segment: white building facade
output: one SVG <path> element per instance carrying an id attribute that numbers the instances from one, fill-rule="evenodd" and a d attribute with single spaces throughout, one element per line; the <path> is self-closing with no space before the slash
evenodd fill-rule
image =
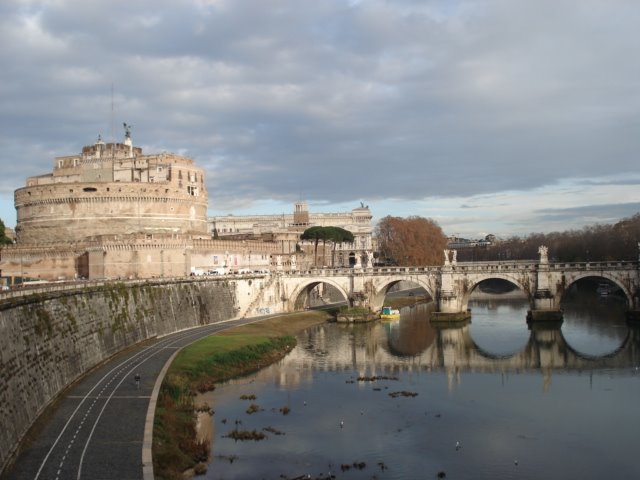
<path id="1" fill-rule="evenodd" d="M 281 244 L 281 253 L 287 256 L 304 254 L 307 266 L 311 266 L 309 255 L 318 256 L 314 260 L 317 266 L 336 267 L 344 266 L 365 265 L 372 252 L 376 249 L 373 235 L 372 216 L 368 206 L 363 205 L 347 212 L 333 213 L 310 213 L 306 202 L 296 202 L 293 213 L 270 215 L 253 215 L 239 216 L 233 215 L 209 217 L 208 222 L 210 232 L 214 238 L 269 238 Z M 308 228 L 313 226 L 340 227 L 352 233 L 355 242 L 332 245 L 329 241 L 325 246 L 321 243 L 316 253 L 314 242 L 300 240 L 300 235 Z M 297 258 L 300 269 L 305 267 L 303 258 Z"/>

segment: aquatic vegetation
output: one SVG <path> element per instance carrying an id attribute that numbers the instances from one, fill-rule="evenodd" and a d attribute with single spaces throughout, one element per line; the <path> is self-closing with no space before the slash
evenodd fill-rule
<path id="1" fill-rule="evenodd" d="M 273 427 L 269 426 L 270 427 L 264 427 L 263 430 L 269 433 L 271 433 L 275 435 L 285 435 L 285 432 L 283 432 Z"/>
<path id="2" fill-rule="evenodd" d="M 403 397 L 415 397 L 419 394 L 415 392 L 403 391 L 399 391 L 397 392 L 392 392 L 388 394 L 390 397 L 395 398 L 402 396 Z"/>
<path id="3" fill-rule="evenodd" d="M 251 414 L 259 412 L 263 410 L 259 405 L 253 403 L 251 404 L 250 404 L 246 411 L 247 414 Z"/>
<path id="4" fill-rule="evenodd" d="M 257 441 L 263 440 L 268 437 L 263 433 L 259 431 L 255 430 L 250 431 L 246 430 L 242 430 L 234 429 L 224 437 L 230 438 L 236 441 L 248 441 L 250 440 Z"/>
<path id="5" fill-rule="evenodd" d="M 361 376 L 356 379 L 359 382 L 372 382 L 384 380 L 396 381 L 400 381 L 398 377 L 380 376 Z"/>
<path id="6" fill-rule="evenodd" d="M 367 467 L 365 462 L 355 462 L 351 464 L 342 464 L 340 469 L 344 472 L 349 470 L 353 468 L 354 469 L 362 470 Z"/>

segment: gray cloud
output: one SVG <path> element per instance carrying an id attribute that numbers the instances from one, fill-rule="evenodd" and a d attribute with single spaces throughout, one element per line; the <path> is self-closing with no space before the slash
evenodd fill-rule
<path id="1" fill-rule="evenodd" d="M 538 221 L 543 222 L 556 222 L 560 225 L 570 223 L 577 217 L 589 217 L 589 223 L 601 223 L 605 224 L 614 222 L 618 219 L 632 216 L 640 211 L 640 202 L 598 205 L 586 205 L 578 207 L 550 209 L 543 209 L 535 211 Z"/>
<path id="2" fill-rule="evenodd" d="M 13 2 L 0 6 L 0 40 L 6 47 L 0 50 L 4 81 L 0 82 L 0 144 L 3 168 L 0 192 L 9 192 L 22 185 L 26 176 L 50 171 L 54 155 L 74 154 L 100 134 L 110 137 L 111 84 L 115 84 L 115 126 L 125 121 L 134 125 L 134 141 L 148 151 L 167 150 L 187 154 L 206 168 L 211 204 L 223 210 L 268 199 L 290 202 L 303 196 L 311 201 L 333 203 L 392 198 L 404 200 L 489 194 L 506 190 L 529 190 L 571 177 L 595 178 L 615 172 L 638 174 L 640 87 L 639 37 L 634 33 L 640 16 L 640 3 L 556 0 L 524 1 L 393 2 L 295 1 L 264 2 L 260 0 L 126 1 L 66 1 L 56 2 Z"/>

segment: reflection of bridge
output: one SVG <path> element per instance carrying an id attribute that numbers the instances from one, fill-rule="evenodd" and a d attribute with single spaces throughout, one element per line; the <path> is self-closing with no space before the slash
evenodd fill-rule
<path id="1" fill-rule="evenodd" d="M 605 355 L 594 356 L 581 353 L 572 348 L 565 339 L 560 328 L 531 330 L 528 341 L 521 350 L 510 355 L 496 355 L 482 349 L 473 340 L 468 325 L 444 328 L 430 327 L 428 320 L 419 323 L 429 330 L 417 332 L 413 329 L 407 330 L 405 340 L 384 330 L 388 324 L 368 324 L 360 340 L 345 334 L 343 330 L 330 325 L 318 327 L 308 335 L 314 348 L 302 346 L 287 361 L 315 366 L 329 370 L 339 370 L 352 369 L 362 374 L 374 375 L 386 371 L 443 369 L 452 374 L 466 371 L 487 372 L 541 371 L 547 378 L 552 370 L 591 371 L 605 369 L 634 369 L 640 365 L 640 327 L 630 324 L 627 336 L 615 350 Z M 402 354 L 404 341 L 415 347 L 417 334 L 420 338 L 419 351 L 413 350 L 411 355 Z M 399 328 L 403 318 L 390 328 Z"/>
<path id="2" fill-rule="evenodd" d="M 571 285 L 582 278 L 591 277 L 603 278 L 617 285 L 625 295 L 630 315 L 637 318 L 640 308 L 640 277 L 639 262 L 550 263 L 542 254 L 539 262 L 531 261 L 468 263 L 447 262 L 443 267 L 413 267 L 322 269 L 305 272 L 282 273 L 273 285 L 277 290 L 276 298 L 282 302 L 280 308 L 289 312 L 300 308 L 312 290 L 319 284 L 328 284 L 337 289 L 351 305 L 365 305 L 375 311 L 381 308 L 385 297 L 391 287 L 401 281 L 410 282 L 423 288 L 436 303 L 440 319 L 455 318 L 466 312 L 471 293 L 480 282 L 491 279 L 503 279 L 515 285 L 528 297 L 533 319 L 561 318 L 560 303 L 564 294 Z"/>

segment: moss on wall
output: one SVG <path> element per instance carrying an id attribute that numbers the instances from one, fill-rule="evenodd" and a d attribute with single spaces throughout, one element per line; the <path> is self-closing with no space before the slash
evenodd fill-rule
<path id="1" fill-rule="evenodd" d="M 7 300 L 0 305 L 0 375 L 3 393 L 0 397 L 0 426 L 12 426 L 0 439 L 0 467 L 4 468 L 12 452 L 37 417 L 62 389 L 81 376 L 84 372 L 125 348 L 145 340 L 195 326 L 223 321 L 237 316 L 235 282 L 213 281 L 184 281 L 130 285 L 122 282 L 80 289 L 73 292 L 52 292 Z"/>

